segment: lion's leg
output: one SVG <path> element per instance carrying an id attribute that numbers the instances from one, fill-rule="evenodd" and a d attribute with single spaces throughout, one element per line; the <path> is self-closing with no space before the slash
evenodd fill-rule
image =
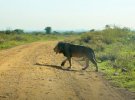
<path id="1" fill-rule="evenodd" d="M 70 69 L 71 67 L 71 58 L 68 58 L 68 59 L 70 66 L 67 68 Z"/>
<path id="2" fill-rule="evenodd" d="M 86 59 L 86 66 L 83 68 L 81 69 L 84 70 L 89 67 L 89 59 Z"/>
<path id="3" fill-rule="evenodd" d="M 65 64 L 68 59 L 66 58 L 63 62 L 62 60 L 61 66 L 64 66 Z"/>
<path id="4" fill-rule="evenodd" d="M 98 67 L 96 61 L 94 59 L 90 59 L 93 64 L 95 65 L 96 69 L 95 71 L 98 72 Z"/>

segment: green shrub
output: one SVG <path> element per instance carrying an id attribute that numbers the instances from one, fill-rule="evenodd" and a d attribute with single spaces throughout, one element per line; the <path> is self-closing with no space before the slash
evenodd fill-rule
<path id="1" fill-rule="evenodd" d="M 73 42 L 73 43 L 90 47 L 94 49 L 96 55 L 96 59 L 97 58 L 103 62 L 99 64 L 100 71 L 103 72 L 107 79 L 109 79 L 115 86 L 127 88 L 127 89 L 135 91 L 135 85 L 133 84 L 135 81 L 135 32 L 133 31 L 129 31 L 131 30 L 127 28 L 123 28 L 117 27 L 116 26 L 112 28 L 110 27 L 100 31 L 96 31 L 84 33 L 80 36 L 80 38 Z M 127 71 L 122 71 L 124 69 Z"/>
<path id="2" fill-rule="evenodd" d="M 0 44 L 4 43 L 6 41 L 4 39 L 0 39 Z"/>
<path id="3" fill-rule="evenodd" d="M 13 41 L 11 40 L 18 41 L 27 41 L 27 38 L 20 35 L 16 35 L 14 36 L 9 40 Z"/>
<path id="4" fill-rule="evenodd" d="M 117 56 L 113 54 L 109 54 L 107 55 L 103 55 L 98 58 L 102 61 L 104 61 L 109 60 L 114 62 L 116 60 Z"/>

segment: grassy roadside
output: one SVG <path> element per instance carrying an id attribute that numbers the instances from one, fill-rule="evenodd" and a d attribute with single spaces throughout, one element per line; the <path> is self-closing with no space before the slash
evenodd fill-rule
<path id="1" fill-rule="evenodd" d="M 98 63 L 100 70 L 100 72 L 104 73 L 105 78 L 109 80 L 113 85 L 121 88 L 125 88 L 131 91 L 135 92 L 135 45 L 135 32 L 130 31 L 130 29 L 126 28 L 112 27 L 114 28 L 107 28 L 103 30 L 99 31 L 88 32 L 81 35 L 80 38 L 79 38 L 75 40 L 71 40 L 72 43 L 87 46 L 93 48 L 95 52 L 96 56 L 98 60 L 102 61 L 102 63 Z"/>
<path id="2" fill-rule="evenodd" d="M 134 47 L 135 41 L 135 32 L 130 31 L 128 28 L 124 28 L 115 27 L 111 28 L 107 28 L 103 30 L 99 31 L 86 32 L 86 33 L 81 34 L 77 35 L 73 34 L 68 35 L 66 34 L 53 34 L 49 35 L 45 34 L 24 34 L 26 33 L 20 34 L 4 34 L 0 33 L 0 50 L 3 49 L 10 48 L 19 45 L 33 42 L 38 41 L 43 41 L 54 40 L 72 42 L 72 43 L 87 46 L 93 48 L 95 52 L 96 56 L 96 58 L 103 62 L 98 64 L 99 66 L 100 72 L 104 73 L 106 79 L 107 79 L 115 86 L 122 88 L 126 88 L 131 91 L 134 91 L 135 93 L 135 45 Z"/>
<path id="3" fill-rule="evenodd" d="M 37 41 L 41 41 L 56 40 L 62 40 L 66 38 L 68 38 L 63 35 L 59 35 L 53 34 L 54 35 L 40 34 L 27 34 L 21 33 L 23 34 L 9 34 L 11 35 L 7 34 L 0 34 L 0 50 L 3 49 L 5 49 L 10 48 L 15 46 L 24 44 L 33 42 Z M 70 37 L 69 35 L 68 37 Z"/>

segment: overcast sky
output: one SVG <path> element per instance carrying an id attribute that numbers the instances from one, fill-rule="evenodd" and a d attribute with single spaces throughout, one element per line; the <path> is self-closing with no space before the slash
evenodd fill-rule
<path id="1" fill-rule="evenodd" d="M 103 28 L 106 24 L 114 24 L 116 25 L 129 27 L 135 29 L 135 0 L 0 0 L 0 30 L 11 28 L 10 29 L 20 28 L 26 30 L 42 30 L 47 26 L 51 26 L 53 29 L 58 30 L 66 30 L 85 29 L 93 29 L 91 28 L 99 29 Z"/>

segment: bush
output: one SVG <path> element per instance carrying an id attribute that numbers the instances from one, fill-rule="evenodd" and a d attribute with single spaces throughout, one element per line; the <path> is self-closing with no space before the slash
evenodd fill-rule
<path id="1" fill-rule="evenodd" d="M 102 55 L 98 58 L 102 61 L 104 61 L 109 60 L 114 62 L 117 58 L 117 55 L 113 54 L 105 54 L 107 55 Z"/>
<path id="2" fill-rule="evenodd" d="M 6 41 L 4 39 L 0 39 L 0 44 L 4 43 Z"/>
<path id="3" fill-rule="evenodd" d="M 27 39 L 26 38 L 21 36 L 22 35 L 18 36 L 20 35 L 15 35 L 15 36 L 10 39 L 10 40 L 19 41 L 27 41 Z"/>
<path id="4" fill-rule="evenodd" d="M 91 40 L 91 36 L 87 35 L 83 35 L 83 37 L 82 35 L 80 41 L 87 43 L 89 43 Z"/>

